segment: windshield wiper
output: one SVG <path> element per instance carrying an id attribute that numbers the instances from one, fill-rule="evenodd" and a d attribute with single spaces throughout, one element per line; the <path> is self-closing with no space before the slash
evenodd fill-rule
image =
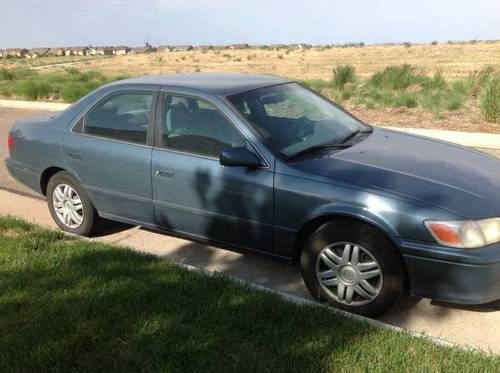
<path id="1" fill-rule="evenodd" d="M 287 157 L 286 160 L 292 160 L 304 155 L 327 149 L 342 149 L 347 148 L 351 146 L 350 144 L 328 143 L 326 144 L 322 144 L 309 147 L 298 152 Z"/>
<path id="2" fill-rule="evenodd" d="M 353 132 L 340 141 L 339 144 L 344 144 L 359 134 L 367 133 L 371 133 L 373 130 L 373 129 L 370 125 L 370 127 L 363 129 L 359 129 Z"/>

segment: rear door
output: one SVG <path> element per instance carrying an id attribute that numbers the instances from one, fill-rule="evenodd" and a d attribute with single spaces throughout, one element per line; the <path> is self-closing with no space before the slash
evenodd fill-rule
<path id="1" fill-rule="evenodd" d="M 154 212 L 152 204 L 151 169 L 152 131 L 157 93 L 151 90 L 121 90 L 105 97 L 93 106 L 66 137 L 63 152 L 66 163 L 80 179 L 83 185 L 89 193 L 94 204 L 100 213 L 110 218 L 119 217 L 141 223 L 154 224 Z"/>
<path id="2" fill-rule="evenodd" d="M 166 92 L 160 96 L 157 144 L 152 156 L 153 186 L 153 200 L 159 225 L 167 229 L 233 245 L 266 251 L 272 250 L 273 232 L 273 171 L 269 168 L 251 169 L 244 167 L 222 167 L 218 159 L 221 151 L 229 147 L 246 146 L 255 150 L 249 140 L 234 124 L 227 115 L 206 99 Z"/>

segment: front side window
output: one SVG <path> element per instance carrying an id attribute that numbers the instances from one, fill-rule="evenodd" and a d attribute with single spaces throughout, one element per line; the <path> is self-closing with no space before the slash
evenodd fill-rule
<path id="1" fill-rule="evenodd" d="M 163 111 L 164 109 L 163 122 L 162 145 L 167 148 L 209 157 L 218 157 L 223 150 L 234 147 L 240 147 L 245 146 L 246 140 L 241 134 L 213 104 L 201 99 L 181 96 L 167 95 L 164 99 Z"/>
<path id="2" fill-rule="evenodd" d="M 348 139 L 364 129 L 364 125 L 354 118 L 320 96 L 306 89 L 295 83 L 286 84 L 262 88 L 227 97 L 233 105 L 256 129 L 261 135 L 273 148 L 286 157 L 291 157 L 306 150 L 321 146 L 340 144 L 344 139 Z"/>
<path id="3" fill-rule="evenodd" d="M 147 140 L 147 133 L 153 98 L 153 93 L 149 92 L 131 92 L 125 93 L 115 94 L 97 104 L 87 115 L 85 119 L 84 129 L 84 133 L 101 137 L 142 144 L 146 144 Z"/>

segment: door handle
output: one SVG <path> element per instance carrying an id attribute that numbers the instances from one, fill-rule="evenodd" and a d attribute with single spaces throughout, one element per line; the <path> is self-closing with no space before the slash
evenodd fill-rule
<path id="1" fill-rule="evenodd" d="M 74 151 L 69 151 L 67 152 L 68 156 L 69 156 L 75 159 L 81 159 L 82 156 L 80 152 Z"/>
<path id="2" fill-rule="evenodd" d="M 167 177 L 173 177 L 175 173 L 174 172 L 173 170 L 156 170 L 155 173 L 156 176 Z"/>

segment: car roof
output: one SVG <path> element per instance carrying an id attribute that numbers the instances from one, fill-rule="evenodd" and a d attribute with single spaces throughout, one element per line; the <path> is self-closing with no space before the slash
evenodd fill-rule
<path id="1" fill-rule="evenodd" d="M 127 84 L 143 84 L 180 87 L 203 91 L 222 96 L 226 96 L 263 87 L 293 82 L 287 79 L 273 76 L 248 74 L 230 73 L 178 73 L 180 74 L 158 75 L 153 75 L 121 80 L 115 83 L 116 85 Z"/>

